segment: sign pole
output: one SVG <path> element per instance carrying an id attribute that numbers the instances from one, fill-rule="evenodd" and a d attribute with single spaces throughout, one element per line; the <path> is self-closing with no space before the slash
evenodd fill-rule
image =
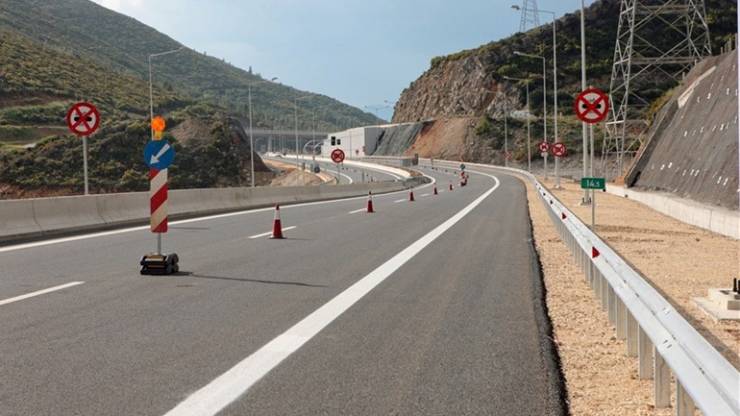
<path id="1" fill-rule="evenodd" d="M 83 172 L 84 178 L 84 195 L 89 195 L 88 169 L 88 150 L 87 137 L 83 136 L 83 166 L 84 174 Z"/>
<path id="2" fill-rule="evenodd" d="M 594 177 L 594 156 L 595 152 L 594 147 L 594 132 L 593 125 L 591 124 L 589 125 L 590 147 L 590 167 L 589 165 L 590 173 L 590 177 Z M 592 189 L 591 197 L 592 213 L 592 222 L 591 227 L 594 232 L 595 230 L 595 209 L 596 203 L 595 196 L 596 190 Z"/>

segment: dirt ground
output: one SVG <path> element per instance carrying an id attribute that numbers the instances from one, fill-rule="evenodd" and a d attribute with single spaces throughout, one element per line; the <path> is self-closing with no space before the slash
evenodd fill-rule
<path id="1" fill-rule="evenodd" d="M 469 118 L 450 118 L 437 120 L 424 128 L 414 143 L 404 154 L 410 156 L 418 153 L 420 157 L 432 157 L 440 159 L 458 160 L 464 152 L 465 138 L 468 133 L 468 129 L 475 125 L 475 119 Z"/>
<path id="2" fill-rule="evenodd" d="M 288 163 L 271 160 L 264 160 L 264 163 L 270 167 L 281 170 L 282 172 L 272 180 L 269 186 L 296 186 L 317 185 L 334 179 L 330 177 L 318 176 L 312 173 L 297 170 L 295 166 Z"/>
<path id="3" fill-rule="evenodd" d="M 527 184 L 535 242 L 543 268 L 549 312 L 565 375 L 571 412 L 575 415 L 670 415 L 672 409 L 653 409 L 652 380 L 638 380 L 636 358 L 626 357 L 626 344 L 619 340 L 583 276 L 570 256 L 564 258 L 567 249 L 560 239 L 535 191 Z M 658 213 L 634 201 L 599 192 L 597 196 L 597 232 L 640 270 L 714 346 L 738 368 L 740 345 L 740 323 L 716 323 L 692 304 L 690 297 L 705 296 L 707 288 L 729 286 L 732 276 L 738 276 L 738 256 L 739 242 L 687 225 Z M 556 195 L 585 222 L 590 222 L 590 208 L 579 206 L 582 194 L 578 185 L 564 182 L 564 189 L 555 191 Z M 547 187 L 552 188 L 552 182 L 546 182 Z"/>

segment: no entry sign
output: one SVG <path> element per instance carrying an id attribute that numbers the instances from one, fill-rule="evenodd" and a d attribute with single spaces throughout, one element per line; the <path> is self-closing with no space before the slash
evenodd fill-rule
<path id="1" fill-rule="evenodd" d="M 343 162 L 345 158 L 345 153 L 340 149 L 334 149 L 331 154 L 331 160 L 338 164 Z"/>
<path id="2" fill-rule="evenodd" d="M 73 105 L 67 113 L 66 120 L 68 126 L 71 132 L 79 136 L 88 136 L 94 133 L 100 125 L 100 115 L 98 109 L 92 104 L 85 102 L 80 102 Z"/>
<path id="3" fill-rule="evenodd" d="M 544 141 L 540 143 L 539 142 L 538 148 L 541 153 L 545 153 L 549 151 L 550 147 L 549 143 L 545 141 Z"/>
<path id="4" fill-rule="evenodd" d="M 557 157 L 564 157 L 567 153 L 567 149 L 564 143 L 560 142 L 556 143 L 554 143 L 551 148 L 552 154 Z"/>
<path id="5" fill-rule="evenodd" d="M 580 93 L 576 98 L 574 105 L 574 110 L 578 118 L 585 123 L 592 124 L 598 123 L 604 120 L 607 116 L 609 108 L 609 98 L 605 93 L 598 89 L 594 88 L 590 88 Z"/>

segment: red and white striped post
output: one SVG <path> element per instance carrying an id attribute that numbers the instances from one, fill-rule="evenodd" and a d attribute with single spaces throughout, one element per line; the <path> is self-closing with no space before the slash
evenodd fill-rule
<path id="1" fill-rule="evenodd" d="M 149 175 L 150 181 L 150 226 L 151 232 L 157 234 L 157 254 L 162 254 L 162 233 L 168 232 L 168 212 L 167 208 L 168 190 L 168 169 L 159 170 L 155 169 L 150 169 Z"/>

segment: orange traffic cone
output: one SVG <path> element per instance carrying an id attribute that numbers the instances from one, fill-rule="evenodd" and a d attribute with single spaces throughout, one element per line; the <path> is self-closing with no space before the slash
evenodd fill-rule
<path id="1" fill-rule="evenodd" d="M 410 202 L 414 202 L 415 201 L 414 196 L 413 190 L 411 190 L 409 194 L 409 200 Z"/>
<path id="2" fill-rule="evenodd" d="M 371 190 L 368 194 L 367 207 L 367 213 L 374 213 L 372 198 L 372 195 Z"/>
<path id="3" fill-rule="evenodd" d="M 433 193 L 434 195 L 438 195 L 438 190 L 436 184 L 433 189 Z"/>
<path id="4" fill-rule="evenodd" d="M 271 239 L 284 239 L 285 237 L 283 236 L 280 215 L 280 211 L 279 204 L 276 204 L 275 209 L 273 229 L 272 235 Z"/>

